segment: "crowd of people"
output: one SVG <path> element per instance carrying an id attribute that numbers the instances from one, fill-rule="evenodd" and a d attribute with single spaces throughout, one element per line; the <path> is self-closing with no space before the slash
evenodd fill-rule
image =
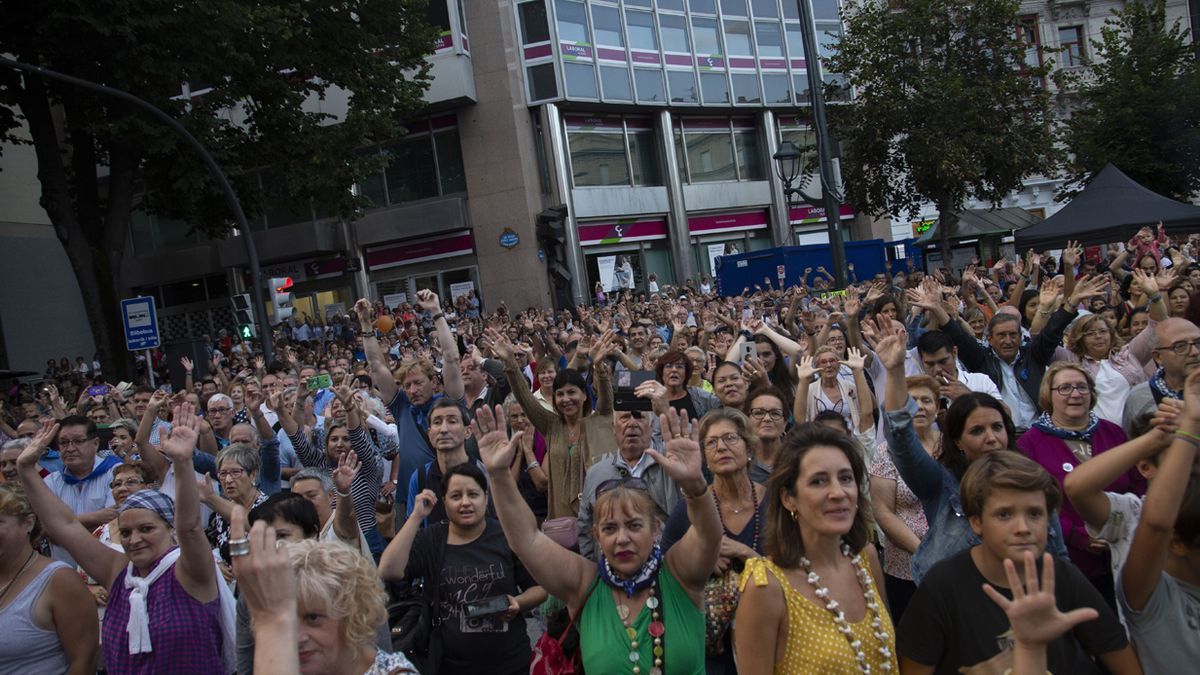
<path id="1" fill-rule="evenodd" d="M 687 673 L 1172 673 L 1200 658 L 1200 486 L 1195 468 L 1200 432 L 1200 241 L 1177 241 L 1148 228 L 1099 259 L 1071 241 L 1058 252 L 928 273 L 909 268 L 831 289 L 828 274 L 784 288 L 769 283 L 719 295 L 693 285 L 612 292 L 576 309 L 481 310 L 477 300 L 444 303 L 429 289 L 399 308 L 359 299 L 351 313 L 315 330 L 303 321 L 280 334 L 273 363 L 250 345 L 219 336 L 199 361 L 180 360 L 186 378 L 175 387 L 105 382 L 98 369 L 51 369 L 36 387 L 11 390 L 0 419 L 0 673 L 295 673 L 341 675 L 409 673 Z"/>

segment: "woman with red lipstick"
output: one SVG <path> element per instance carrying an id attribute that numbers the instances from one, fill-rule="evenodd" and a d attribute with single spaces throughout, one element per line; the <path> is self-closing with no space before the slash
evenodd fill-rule
<path id="1" fill-rule="evenodd" d="M 857 444 L 848 436 L 814 424 L 789 435 L 768 486 L 769 493 L 765 547 L 768 557 L 748 560 L 741 582 L 743 590 L 736 615 L 734 640 L 738 672 L 747 675 L 807 673 L 897 672 L 894 630 L 880 590 L 884 579 L 877 554 L 869 542 L 868 516 L 862 506 L 867 488 L 866 468 Z"/>
<path id="2" fill-rule="evenodd" d="M 492 482 L 494 504 L 508 541 L 534 577 L 550 594 L 562 599 L 579 633 L 579 653 L 586 673 L 700 675 L 705 674 L 705 621 L 702 597 L 705 585 L 719 558 L 722 536 L 720 517 L 703 476 L 697 425 L 689 423 L 687 414 L 669 410 L 659 419 L 666 440 L 666 453 L 645 450 L 681 489 L 692 525 L 678 543 L 665 552 L 656 543 L 661 529 L 653 500 L 639 479 L 610 480 L 598 488 L 594 511 L 594 536 L 601 553 L 599 564 L 560 547 L 538 529 L 509 469 L 519 443 L 519 433 L 508 439 L 503 412 L 484 407 L 471 425 Z M 550 636 L 562 639 L 565 633 Z"/>

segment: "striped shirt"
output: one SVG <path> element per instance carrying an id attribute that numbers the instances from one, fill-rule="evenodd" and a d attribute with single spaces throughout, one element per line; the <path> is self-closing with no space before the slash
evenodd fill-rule
<path id="1" fill-rule="evenodd" d="M 377 449 L 363 429 L 359 427 L 349 430 L 350 444 L 362 466 L 353 479 L 350 490 L 356 519 L 363 533 L 376 529 L 375 501 L 379 498 L 382 481 L 383 463 Z M 337 467 L 337 460 L 329 458 L 324 449 L 325 441 L 324 430 L 317 429 L 311 442 L 302 430 L 289 436 L 297 455 L 305 467 L 314 467 L 331 474 Z"/>

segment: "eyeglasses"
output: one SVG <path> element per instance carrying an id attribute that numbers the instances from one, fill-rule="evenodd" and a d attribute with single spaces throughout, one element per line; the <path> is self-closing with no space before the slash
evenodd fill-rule
<path id="1" fill-rule="evenodd" d="M 110 488 L 115 489 L 122 487 L 135 487 L 146 483 L 143 480 L 135 478 L 132 478 L 121 481 L 115 480 L 110 483 Z"/>
<path id="2" fill-rule="evenodd" d="M 91 437 L 86 437 L 81 439 L 67 439 L 59 438 L 59 448 L 69 448 L 75 446 L 80 446 L 94 439 Z"/>
<path id="3" fill-rule="evenodd" d="M 214 407 L 210 408 L 206 411 L 210 414 L 222 414 L 231 412 L 232 408 L 230 407 Z"/>
<path id="4" fill-rule="evenodd" d="M 596 493 L 597 498 L 606 493 L 616 489 L 621 488 L 645 491 L 649 492 L 649 485 L 641 478 L 616 478 L 603 481 L 597 486 Z"/>
<path id="5" fill-rule="evenodd" d="M 1052 388 L 1057 394 L 1064 396 L 1068 396 L 1074 393 L 1083 394 L 1090 393 L 1089 386 L 1085 383 L 1075 383 L 1073 384 L 1062 384 Z"/>
<path id="6" fill-rule="evenodd" d="M 218 479 L 231 478 L 236 479 L 242 477 L 247 472 L 243 469 L 237 468 L 235 469 L 221 470 L 217 472 Z"/>
<path id="7" fill-rule="evenodd" d="M 1200 349 L 1200 339 L 1197 340 L 1176 342 L 1160 349 L 1169 349 L 1176 354 L 1183 355 L 1190 353 L 1193 348 Z"/>
<path id="8" fill-rule="evenodd" d="M 1086 338 L 1102 336 L 1106 336 L 1109 335 L 1109 331 L 1104 329 L 1095 329 L 1091 330 L 1088 330 L 1082 333 L 1082 336 Z"/>
<path id="9" fill-rule="evenodd" d="M 704 442 L 704 448 L 707 450 L 715 450 L 718 446 L 718 442 L 724 442 L 726 447 L 732 447 L 741 440 L 741 436 L 736 433 L 731 432 L 718 436 L 707 437 Z"/>
<path id="10" fill-rule="evenodd" d="M 773 420 L 778 421 L 783 419 L 785 414 L 780 410 L 755 408 L 750 411 L 750 417 L 756 420 L 762 420 L 768 417 Z"/>
<path id="11" fill-rule="evenodd" d="M 687 370 L 687 364 L 681 361 L 678 361 L 669 363 L 663 365 L 664 370 L 669 369 Z"/>

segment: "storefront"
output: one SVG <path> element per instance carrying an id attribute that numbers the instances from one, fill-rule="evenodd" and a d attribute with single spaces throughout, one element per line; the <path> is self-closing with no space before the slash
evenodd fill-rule
<path id="1" fill-rule="evenodd" d="M 824 208 L 803 205 L 789 208 L 789 223 L 793 231 L 795 245 L 820 244 L 829 244 L 828 230 Z M 855 213 L 851 206 L 843 204 L 838 208 L 842 227 L 843 240 L 848 240 L 849 220 L 853 220 Z"/>
<path id="2" fill-rule="evenodd" d="M 288 277 L 292 279 L 293 317 L 306 317 L 311 321 L 328 322 L 330 316 L 337 314 L 346 315 L 356 300 L 353 277 L 349 272 L 344 256 L 324 259 L 313 259 L 265 265 L 261 270 L 263 279 Z M 268 302 L 266 309 L 274 322 L 273 306 Z"/>
<path id="3" fill-rule="evenodd" d="M 688 220 L 689 236 L 696 268 L 703 275 L 715 278 L 716 260 L 721 256 L 771 248 L 772 242 L 769 227 L 768 211 L 757 210 L 740 213 L 692 215 Z"/>
<path id="4" fill-rule="evenodd" d="M 370 278 L 376 297 L 382 299 L 390 306 L 394 307 L 406 302 L 415 302 L 415 291 L 422 289 L 434 290 L 445 302 L 473 292 L 483 304 L 485 299 L 480 292 L 478 267 L 476 261 L 473 235 L 470 230 L 460 230 L 451 233 L 392 243 L 367 250 L 366 259 Z"/>
<path id="5" fill-rule="evenodd" d="M 673 273 L 668 238 L 668 224 L 664 215 L 644 218 L 633 218 L 579 224 L 579 239 L 584 252 L 589 298 L 594 296 L 595 286 L 599 281 L 607 293 L 621 286 L 643 292 L 647 291 L 649 275 L 654 274 L 660 286 L 671 283 Z"/>

